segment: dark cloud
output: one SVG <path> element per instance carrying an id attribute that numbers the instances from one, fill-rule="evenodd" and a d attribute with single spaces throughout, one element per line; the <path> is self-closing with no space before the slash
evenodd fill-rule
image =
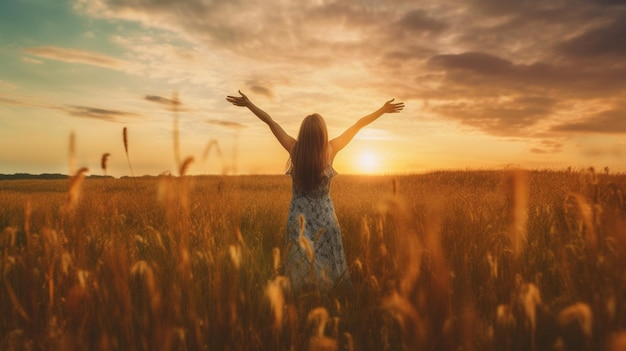
<path id="1" fill-rule="evenodd" d="M 269 98 L 273 98 L 274 94 L 271 88 L 268 87 L 254 82 L 248 82 L 248 89 L 253 92 L 257 94 L 263 95 Z"/>
<path id="2" fill-rule="evenodd" d="M 531 153 L 540 154 L 548 154 L 551 153 L 547 150 L 538 148 L 531 148 L 530 151 Z"/>
<path id="3" fill-rule="evenodd" d="M 626 108 L 620 108 L 622 109 L 606 110 L 584 119 L 560 124 L 552 128 L 553 131 L 558 132 L 592 133 L 609 134 L 626 134 Z"/>
<path id="4" fill-rule="evenodd" d="M 347 26 L 368 27 L 376 23 L 380 18 L 380 13 L 367 8 L 346 2 L 330 2 L 316 6 L 312 6 L 305 10 L 307 20 L 317 23 L 339 23 Z"/>
<path id="5" fill-rule="evenodd" d="M 96 119 L 101 120 L 112 122 L 120 122 L 120 119 L 126 117 L 131 117 L 135 118 L 140 116 L 134 113 L 122 111 L 97 108 L 82 106 L 72 106 L 71 105 L 60 108 L 72 116 L 84 118 Z"/>
<path id="6" fill-rule="evenodd" d="M 540 154 L 554 154 L 562 152 L 563 148 L 563 144 L 559 141 L 546 139 L 541 141 L 541 146 L 537 147 L 533 147 L 529 150 L 531 153 Z"/>
<path id="7" fill-rule="evenodd" d="M 144 98 L 145 100 L 158 103 L 170 107 L 179 106 L 183 104 L 177 98 L 171 99 L 155 95 L 146 95 Z"/>
<path id="8" fill-rule="evenodd" d="M 512 62 L 489 54 L 477 52 L 468 52 L 460 54 L 447 54 L 434 56 L 429 60 L 429 64 L 433 67 L 453 71 L 462 71 L 468 73 L 486 76 L 508 76 L 514 74 L 515 67 Z"/>
<path id="9" fill-rule="evenodd" d="M 435 50 L 429 47 L 421 46 L 409 45 L 411 46 L 391 50 L 386 52 L 381 59 L 382 63 L 393 65 L 401 64 L 416 60 L 420 61 L 431 57 L 437 54 Z"/>
<path id="10" fill-rule="evenodd" d="M 207 120 L 208 125 L 209 124 L 214 125 L 236 130 L 246 128 L 246 125 L 237 122 L 218 120 L 213 119 L 211 120 Z"/>
<path id="11" fill-rule="evenodd" d="M 558 45 L 557 50 L 562 54 L 571 59 L 577 60 L 582 58 L 586 59 L 595 57 L 622 58 L 626 57 L 626 16 L 622 16 L 615 19 L 611 22 L 599 27 L 591 29 L 577 36 Z M 614 63 L 624 63 L 618 61 Z"/>
<path id="12" fill-rule="evenodd" d="M 521 96 L 509 101 L 500 101 L 496 99 L 487 100 L 479 102 L 474 101 L 468 102 L 458 102 L 448 103 L 433 107 L 432 110 L 440 115 L 449 119 L 457 120 L 463 124 L 482 130 L 494 135 L 511 136 L 523 135 L 538 122 L 549 116 L 555 106 L 556 101 L 545 97 L 529 96 Z"/>
<path id="13" fill-rule="evenodd" d="M 548 96 L 552 98 L 581 99 L 601 98 L 626 92 L 626 69 L 609 69 L 605 67 L 589 66 L 561 65 L 539 62 L 528 64 L 516 64 L 511 61 L 490 54 L 469 52 L 455 55 L 438 55 L 431 58 L 428 62 L 429 67 L 444 73 L 444 87 L 462 86 L 468 89 L 460 91 L 471 96 L 498 95 L 529 93 Z M 445 89 L 437 92 L 445 95 Z"/>
<path id="14" fill-rule="evenodd" d="M 398 23 L 398 26 L 403 29 L 413 33 L 418 34 L 425 32 L 434 33 L 438 33 L 443 31 L 448 28 L 448 24 L 432 17 L 424 10 L 419 9 L 409 11 L 402 17 Z"/>
<path id="15" fill-rule="evenodd" d="M 555 1 L 533 0 L 471 0 L 460 4 L 458 0 L 371 2 L 353 0 L 320 2 L 303 0 L 294 2 L 273 0 L 248 4 L 230 0 L 201 1 L 137 0 L 80 0 L 78 7 L 96 16 L 137 21 L 147 26 L 178 32 L 195 43 L 201 43 L 210 50 L 224 50 L 246 64 L 258 64 L 240 77 L 250 92 L 272 98 L 278 89 L 289 88 L 294 78 L 305 73 L 311 82 L 325 81 L 339 91 L 347 91 L 360 84 L 381 94 L 430 101 L 428 110 L 443 118 L 455 120 L 489 134 L 541 139 L 545 133 L 572 131 L 592 131 L 608 133 L 602 123 L 612 121 L 620 131 L 622 127 L 617 119 L 600 114 L 583 120 L 562 122 L 576 107 L 607 104 L 626 95 L 626 17 L 626 7 L 622 0 L 567 0 Z M 146 100 L 168 105 L 168 99 L 149 95 Z M 543 144 L 535 149 L 551 152 L 559 148 Z M 559 125 L 549 128 L 558 117 Z"/>
<path id="16" fill-rule="evenodd" d="M 6 98 L 0 97 L 0 104 L 10 105 L 24 107 L 32 107 L 60 111 L 69 114 L 70 116 L 86 118 L 97 119 L 112 122 L 119 122 L 124 118 L 134 118 L 143 117 L 140 115 L 135 113 L 124 111 L 104 109 L 84 106 L 68 105 L 47 104 L 31 100 Z"/>

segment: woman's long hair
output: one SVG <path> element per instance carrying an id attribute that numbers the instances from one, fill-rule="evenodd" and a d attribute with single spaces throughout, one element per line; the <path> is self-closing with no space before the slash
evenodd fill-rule
<path id="1" fill-rule="evenodd" d="M 290 153 L 291 164 L 290 166 L 291 172 L 296 188 L 303 192 L 309 192 L 320 184 L 324 170 L 328 163 L 328 135 L 326 125 L 324 120 L 319 114 L 315 113 L 306 117 L 302 122 L 297 140 Z"/>

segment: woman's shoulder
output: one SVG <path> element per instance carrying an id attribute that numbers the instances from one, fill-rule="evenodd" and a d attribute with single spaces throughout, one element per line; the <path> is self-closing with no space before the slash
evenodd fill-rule
<path id="1" fill-rule="evenodd" d="M 332 164 L 330 162 L 324 170 L 324 174 L 330 178 L 331 178 L 337 175 L 338 173 L 334 168 Z"/>

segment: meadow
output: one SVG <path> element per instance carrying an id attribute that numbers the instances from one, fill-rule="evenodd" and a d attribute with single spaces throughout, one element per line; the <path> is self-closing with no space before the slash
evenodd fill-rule
<path id="1" fill-rule="evenodd" d="M 587 170 L 553 170 L 451 171 L 399 176 L 338 175 L 331 189 L 354 287 L 350 292 L 336 291 L 324 295 L 312 290 L 295 297 L 281 273 L 282 250 L 291 189 L 288 176 L 184 176 L 84 179 L 82 171 L 66 180 L 0 180 L 0 258 L 3 279 L 0 285 L 0 350 L 626 350 L 626 175 Z"/>

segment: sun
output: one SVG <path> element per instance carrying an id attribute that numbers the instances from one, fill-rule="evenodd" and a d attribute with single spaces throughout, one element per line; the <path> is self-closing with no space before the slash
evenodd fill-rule
<path id="1" fill-rule="evenodd" d="M 358 170 L 363 173 L 373 173 L 379 170 L 379 161 L 378 157 L 375 153 L 368 151 L 362 151 L 358 156 Z"/>

